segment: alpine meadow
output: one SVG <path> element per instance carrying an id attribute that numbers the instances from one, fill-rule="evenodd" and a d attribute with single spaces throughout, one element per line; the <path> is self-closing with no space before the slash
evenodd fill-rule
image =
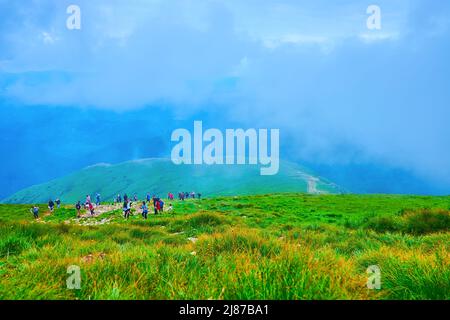
<path id="1" fill-rule="evenodd" d="M 94 217 L 83 215 L 77 219 L 73 206 L 64 206 L 36 221 L 32 220 L 28 205 L 0 205 L 0 299 L 252 299 L 450 299 L 450 197 L 378 195 L 316 195 L 297 193 L 280 194 L 192 199 L 174 202 L 173 212 L 142 219 L 137 209 L 133 209 L 129 220 L 123 220 L 120 205 L 101 204 L 102 210 Z M 71 265 L 81 266 L 81 290 L 68 290 L 66 286 L 67 268 Z M 368 289 L 366 269 L 372 265 L 378 265 L 381 271 L 381 288 L 377 290 Z M 42 212 L 46 212 L 46 206 L 41 205 Z"/>

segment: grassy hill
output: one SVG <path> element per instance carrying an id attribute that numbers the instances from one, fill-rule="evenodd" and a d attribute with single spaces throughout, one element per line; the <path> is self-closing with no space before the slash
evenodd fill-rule
<path id="1" fill-rule="evenodd" d="M 291 193 L 282 194 L 224 197 L 198 200 L 174 201 L 174 214 L 153 215 L 146 221 L 137 212 L 127 221 L 122 217 L 120 207 L 113 208 L 97 217 L 77 219 L 74 208 L 69 206 L 56 210 L 53 215 L 47 215 L 45 205 L 41 205 L 41 219 L 34 221 L 27 205 L 0 205 L 0 299 L 450 299 L 450 197 L 397 196 L 391 195 L 318 195 Z M 67 268 L 71 265 L 79 266 L 81 271 L 81 290 L 67 290 Z M 366 286 L 368 275 L 365 270 L 372 265 L 377 265 L 381 270 L 381 290 L 369 290 Z"/>
<path id="2" fill-rule="evenodd" d="M 119 193 L 137 194 L 142 199 L 148 193 L 164 196 L 169 192 L 199 192 L 206 196 L 231 195 L 258 194 L 277 192 L 305 192 L 310 191 L 316 193 L 337 193 L 341 191 L 336 185 L 316 176 L 305 168 L 291 162 L 281 162 L 279 174 L 272 176 L 260 176 L 259 166 L 239 165 L 229 166 L 217 166 L 174 165 L 169 159 L 145 159 L 113 165 L 107 164 L 100 164 L 88 167 L 76 173 L 42 184 L 25 189 L 3 200 L 4 203 L 44 203 L 50 198 L 60 198 L 63 202 L 70 203 L 84 199 L 87 194 L 94 194 L 98 191 L 104 200 L 111 200 Z"/>

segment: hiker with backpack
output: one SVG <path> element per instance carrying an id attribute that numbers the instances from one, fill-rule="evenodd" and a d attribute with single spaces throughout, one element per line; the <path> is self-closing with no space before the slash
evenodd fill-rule
<path id="1" fill-rule="evenodd" d="M 78 219 L 81 215 L 81 205 L 80 201 L 78 201 L 75 207 L 77 211 L 77 217 Z"/>
<path id="2" fill-rule="evenodd" d="M 146 197 L 147 203 L 150 203 L 151 198 L 150 193 L 147 193 Z"/>
<path id="3" fill-rule="evenodd" d="M 129 201 L 124 201 L 123 206 L 123 208 L 124 218 L 128 219 L 130 215 L 131 209 L 130 203 Z"/>
<path id="4" fill-rule="evenodd" d="M 91 199 L 90 195 L 87 195 L 86 198 L 86 204 L 90 204 L 91 203 Z"/>
<path id="5" fill-rule="evenodd" d="M 96 196 L 96 206 L 99 206 L 101 202 L 101 197 L 99 193 L 97 193 Z"/>
<path id="6" fill-rule="evenodd" d="M 157 215 L 161 207 L 160 206 L 159 198 L 153 198 L 153 202 L 155 215 Z"/>
<path id="7" fill-rule="evenodd" d="M 95 213 L 94 210 L 94 207 L 92 203 L 89 203 L 88 206 L 89 210 L 91 214 L 92 217 Z"/>
<path id="8" fill-rule="evenodd" d="M 54 205 L 55 205 L 53 201 L 50 199 L 48 203 L 48 207 L 50 211 L 51 215 L 52 214 L 54 209 Z"/>
<path id="9" fill-rule="evenodd" d="M 142 210 L 142 215 L 144 219 L 147 219 L 148 211 L 148 207 L 145 201 L 143 201 L 142 204 L 141 208 Z"/>
<path id="10" fill-rule="evenodd" d="M 61 202 L 59 198 L 57 198 L 56 201 L 55 200 L 58 210 L 60 208 Z"/>
<path id="11" fill-rule="evenodd" d="M 35 205 L 31 208 L 31 212 L 32 212 L 35 219 L 38 219 L 39 217 L 39 207 Z"/>

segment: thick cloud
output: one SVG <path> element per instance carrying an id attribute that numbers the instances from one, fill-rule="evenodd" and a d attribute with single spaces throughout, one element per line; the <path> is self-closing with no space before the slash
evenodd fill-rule
<path id="1" fill-rule="evenodd" d="M 450 6 L 442 1 L 435 3 L 414 0 L 377 1 L 382 10 L 382 30 L 372 31 L 366 29 L 366 8 L 372 2 L 344 1 L 241 1 L 75 1 L 82 9 L 82 30 L 70 31 L 65 28 L 67 1 L 38 0 L 20 3 L 0 0 L 0 95 L 5 102 L 25 105 L 104 109 L 125 112 L 151 106 L 169 110 L 174 117 L 189 118 L 197 114 L 219 113 L 224 122 L 250 127 L 279 127 L 291 158 L 323 165 L 336 166 L 377 163 L 410 171 L 433 183 L 438 183 L 450 188 L 449 108 L 450 94 L 447 88 L 450 79 Z M 216 120 L 213 125 L 221 126 L 221 121 Z"/>

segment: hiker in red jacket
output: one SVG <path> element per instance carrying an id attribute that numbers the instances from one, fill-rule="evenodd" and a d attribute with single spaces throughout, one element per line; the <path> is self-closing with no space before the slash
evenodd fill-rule
<path id="1" fill-rule="evenodd" d="M 87 205 L 89 206 L 89 210 L 91 214 L 92 217 L 95 213 L 94 210 L 94 207 L 92 203 L 91 202 Z"/>
<path id="2" fill-rule="evenodd" d="M 161 210 L 161 203 L 158 198 L 157 200 L 156 198 L 155 205 L 155 214 L 158 214 Z"/>

